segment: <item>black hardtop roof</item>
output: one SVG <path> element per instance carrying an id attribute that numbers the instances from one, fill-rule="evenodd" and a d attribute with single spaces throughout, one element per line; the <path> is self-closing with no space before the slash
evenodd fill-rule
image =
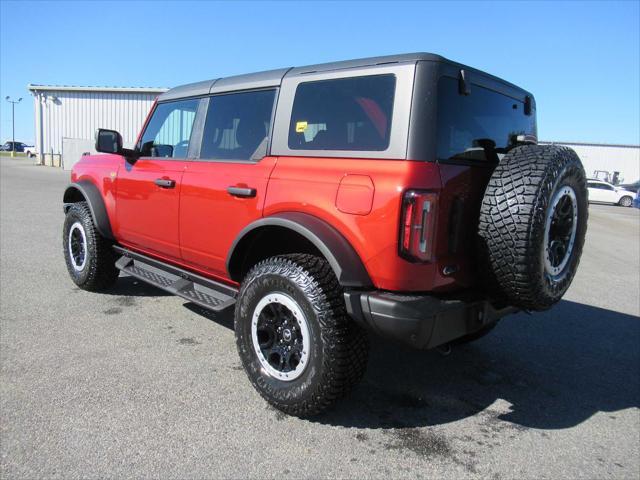
<path id="1" fill-rule="evenodd" d="M 454 62 L 440 55 L 422 52 L 418 52 L 341 61 L 298 67 L 283 68 L 272 70 L 220 78 L 183 85 L 171 89 L 158 97 L 159 101 L 171 100 L 237 90 L 244 90 L 279 86 L 283 78 L 298 75 L 380 65 L 387 65 L 397 63 L 413 63 L 421 61 L 441 62 L 489 77 L 504 84 L 520 90 L 525 90 L 502 79 L 465 65 Z"/>

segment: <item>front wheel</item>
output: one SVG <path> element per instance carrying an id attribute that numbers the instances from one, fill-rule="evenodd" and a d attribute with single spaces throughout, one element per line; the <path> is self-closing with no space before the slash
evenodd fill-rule
<path id="1" fill-rule="evenodd" d="M 98 291 L 113 285 L 118 278 L 119 272 L 115 266 L 116 258 L 108 240 L 101 236 L 94 224 L 90 209 L 86 202 L 80 202 L 71 205 L 66 215 L 63 227 L 63 248 L 67 269 L 71 278 L 77 286 L 85 290 Z"/>
<path id="2" fill-rule="evenodd" d="M 621 206 L 625 207 L 629 207 L 632 206 L 633 200 L 631 196 L 625 196 L 620 199 L 618 204 Z"/>
<path id="3" fill-rule="evenodd" d="M 245 370 L 253 386 L 271 405 L 285 413 L 301 417 L 313 416 L 327 409 L 354 386 L 364 374 L 368 355 L 368 337 L 347 315 L 340 285 L 326 260 L 305 253 L 273 257 L 258 264 L 249 273 L 241 286 L 235 311 L 235 330 L 237 347 Z"/>

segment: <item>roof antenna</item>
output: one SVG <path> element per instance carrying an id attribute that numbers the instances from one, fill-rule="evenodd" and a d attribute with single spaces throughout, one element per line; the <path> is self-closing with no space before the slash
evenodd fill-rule
<path id="1" fill-rule="evenodd" d="M 467 96 L 471 94 L 470 86 L 466 79 L 465 71 L 462 69 L 459 70 L 458 86 L 459 94 Z"/>

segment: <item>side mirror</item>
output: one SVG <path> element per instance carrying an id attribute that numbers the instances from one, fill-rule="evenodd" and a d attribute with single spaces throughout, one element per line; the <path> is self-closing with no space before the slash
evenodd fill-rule
<path id="1" fill-rule="evenodd" d="M 121 135 L 116 130 L 98 129 L 96 133 L 95 142 L 95 149 L 97 152 L 117 154 L 123 154 L 123 144 Z"/>
<path id="2" fill-rule="evenodd" d="M 99 129 L 96 131 L 95 144 L 95 149 L 97 152 L 117 154 L 125 156 L 128 161 L 132 163 L 136 161 L 140 154 L 135 150 L 123 148 L 122 136 L 116 130 L 103 129 Z"/>

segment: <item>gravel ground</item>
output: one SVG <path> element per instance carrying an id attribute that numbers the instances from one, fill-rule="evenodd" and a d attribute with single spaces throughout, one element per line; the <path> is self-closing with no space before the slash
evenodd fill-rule
<path id="1" fill-rule="evenodd" d="M 355 392 L 332 411 L 310 422 L 288 417 L 270 408 L 253 390 L 241 369 L 235 348 L 230 313 L 215 315 L 124 276 L 110 292 L 95 295 L 77 289 L 67 276 L 61 252 L 62 192 L 69 174 L 57 169 L 32 166 L 30 160 L 1 158 L 0 327 L 0 449 L 2 478 L 64 477 L 263 478 L 373 477 L 378 478 L 640 478 L 640 210 L 591 205 L 588 237 L 579 273 L 565 299 L 548 313 L 508 316 L 489 336 L 469 346 L 456 348 L 449 356 L 405 349 L 374 339 L 368 373 Z"/>

